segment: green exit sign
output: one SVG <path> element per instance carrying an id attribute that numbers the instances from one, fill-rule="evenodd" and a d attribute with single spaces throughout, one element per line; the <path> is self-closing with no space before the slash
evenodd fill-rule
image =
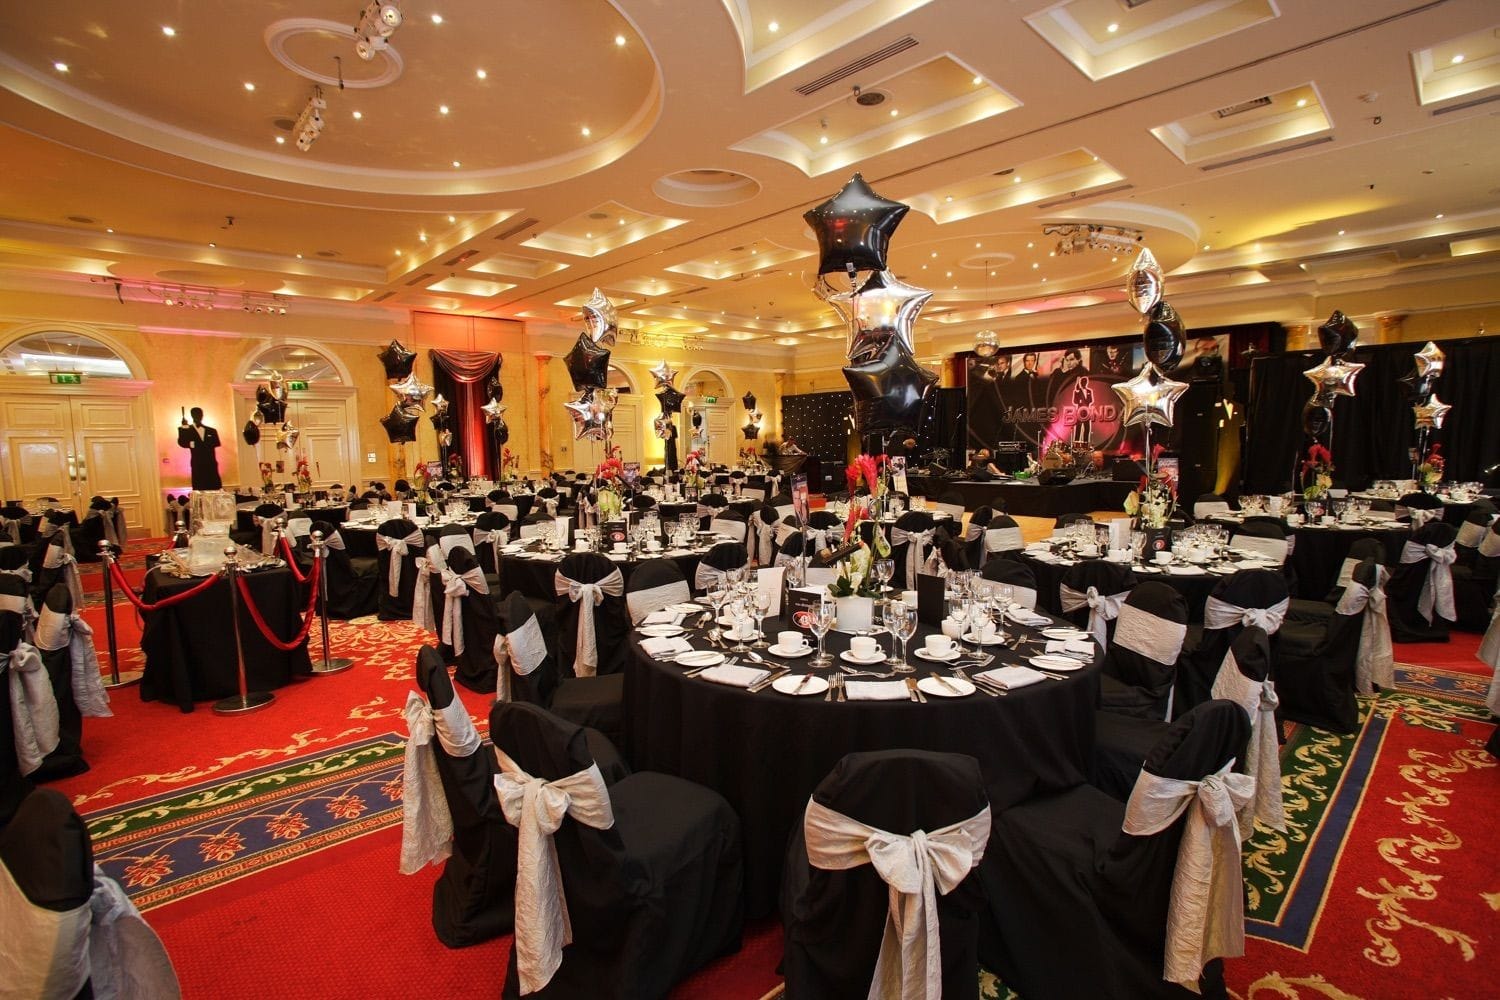
<path id="1" fill-rule="evenodd" d="M 287 380 L 286 384 L 288 391 L 306 391 L 309 387 L 309 382 L 302 380 Z"/>
<path id="2" fill-rule="evenodd" d="M 717 403 L 717 396 L 709 395 L 704 397 L 704 401 L 709 404 Z"/>
<path id="3" fill-rule="evenodd" d="M 49 377 L 50 383 L 56 385 L 81 385 L 82 381 L 82 374 L 77 372 L 50 372 Z"/>

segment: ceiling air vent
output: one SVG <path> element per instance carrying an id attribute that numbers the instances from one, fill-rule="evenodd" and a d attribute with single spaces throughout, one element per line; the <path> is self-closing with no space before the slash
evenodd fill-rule
<path id="1" fill-rule="evenodd" d="M 1034 208 L 1041 209 L 1048 209 L 1063 205 L 1073 205 L 1102 196 L 1115 194 L 1133 189 L 1134 185 L 1129 183 L 1123 183 L 1112 186 L 1080 193 L 1074 193 L 1045 202 L 1038 203 Z"/>
<path id="2" fill-rule="evenodd" d="M 1151 0 L 1120 0 L 1121 4 L 1127 9 L 1135 9 L 1143 6 Z"/>
<path id="3" fill-rule="evenodd" d="M 382 302 L 390 298 L 397 293 L 393 291 L 387 291 L 371 299 L 372 302 Z"/>
<path id="4" fill-rule="evenodd" d="M 1220 119 L 1226 119 L 1249 111 L 1268 106 L 1272 103 L 1270 96 L 1264 96 L 1257 98 L 1237 103 L 1213 111 L 1214 116 Z"/>
<path id="5" fill-rule="evenodd" d="M 495 235 L 494 239 L 499 240 L 504 240 L 527 230 L 537 224 L 539 220 L 535 218 L 528 218 L 519 222 L 505 230 Z"/>
<path id="6" fill-rule="evenodd" d="M 1261 159 L 1280 155 L 1313 147 L 1334 141 L 1333 135 L 1327 135 L 1304 142 L 1282 147 L 1277 149 L 1258 152 L 1235 158 L 1201 166 L 1199 169 L 1204 172 L 1209 172 L 1227 167 Z"/>
<path id="7" fill-rule="evenodd" d="M 1436 118 L 1447 114 L 1472 108 L 1500 100 L 1500 95 L 1494 95 L 1436 109 L 1431 112 L 1432 117 Z"/>
<path id="8" fill-rule="evenodd" d="M 478 250 L 469 249 L 443 262 L 445 266 L 453 266 L 463 264 L 478 254 Z"/>
<path id="9" fill-rule="evenodd" d="M 434 277 L 434 275 L 430 273 L 424 273 L 409 280 L 405 283 L 408 287 L 412 287 Z"/>
<path id="10" fill-rule="evenodd" d="M 841 66 L 818 78 L 796 88 L 796 92 L 804 96 L 809 96 L 850 76 L 916 46 L 918 42 L 912 35 L 906 35 L 887 45 Z"/>

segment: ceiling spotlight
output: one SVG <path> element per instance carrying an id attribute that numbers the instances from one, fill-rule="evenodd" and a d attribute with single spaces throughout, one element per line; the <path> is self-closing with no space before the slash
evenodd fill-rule
<path id="1" fill-rule="evenodd" d="M 779 22 L 773 20 L 767 25 L 768 29 L 771 33 L 775 33 L 779 31 Z"/>
<path id="2" fill-rule="evenodd" d="M 256 86 L 253 82 L 247 81 L 243 85 L 244 89 L 248 92 L 253 92 L 256 90 Z"/>
<path id="3" fill-rule="evenodd" d="M 627 41 L 626 37 L 622 34 L 617 34 L 614 39 L 615 43 L 618 47 L 622 47 L 626 45 Z"/>
<path id="4" fill-rule="evenodd" d="M 1301 108 L 1305 108 L 1308 102 L 1306 98 L 1301 98 L 1296 101 L 1296 107 Z"/>
<path id="5" fill-rule="evenodd" d="M 431 20 L 434 25 L 441 25 L 443 22 L 443 17 L 439 14 L 435 13 L 431 15 Z"/>
<path id="6" fill-rule="evenodd" d="M 315 86 L 312 93 L 292 128 L 296 135 L 296 147 L 303 152 L 308 152 L 313 144 L 320 136 L 325 124 L 322 113 L 326 108 L 326 102 L 322 95 L 321 88 Z"/>
<path id="7" fill-rule="evenodd" d="M 481 80 L 487 79 L 487 71 L 481 68 L 476 70 L 476 77 Z"/>
<path id="8" fill-rule="evenodd" d="M 356 53 L 363 61 L 370 61 L 388 45 L 388 39 L 403 22 L 403 17 L 398 6 L 393 3 L 382 3 L 372 0 L 364 8 L 354 29 L 356 40 Z M 434 23 L 441 23 L 441 17 L 434 14 Z"/>
<path id="9" fill-rule="evenodd" d="M 1119 28 L 1118 23 L 1109 23 L 1106 29 L 1108 33 L 1112 34 L 1117 32 Z"/>
<path id="10" fill-rule="evenodd" d="M 581 135 L 586 138 L 591 136 L 591 130 L 588 126 L 581 127 Z"/>
<path id="11" fill-rule="evenodd" d="M 1060 237 L 1056 247 L 1049 255 L 1066 255 L 1093 250 L 1101 250 L 1116 254 L 1131 254 L 1143 239 L 1143 233 L 1139 230 L 1122 227 L 1094 224 L 1044 225 L 1043 230 L 1044 235 Z"/>
<path id="12" fill-rule="evenodd" d="M 169 37 L 175 37 L 176 31 L 174 27 L 163 25 L 161 29 L 164 36 Z"/>
<path id="13" fill-rule="evenodd" d="M 285 137 L 281 136 L 276 136 L 275 139 L 276 144 L 281 145 L 285 144 Z"/>
<path id="14" fill-rule="evenodd" d="M 1451 57 L 1450 64 L 1455 65 L 1463 63 L 1465 59 L 1464 54 L 1460 53 Z"/>
<path id="15" fill-rule="evenodd" d="M 54 69 L 60 73 L 68 73 L 70 68 L 67 63 L 58 61 L 54 63 Z"/>
<path id="16" fill-rule="evenodd" d="M 439 113 L 442 115 L 448 115 L 450 110 L 448 105 L 442 103 L 439 107 Z"/>
<path id="17" fill-rule="evenodd" d="M 461 162 L 455 159 L 452 163 L 452 168 L 461 168 Z"/>
<path id="18" fill-rule="evenodd" d="M 356 110 L 352 112 L 351 117 L 356 120 L 362 120 L 363 115 L 361 111 Z"/>

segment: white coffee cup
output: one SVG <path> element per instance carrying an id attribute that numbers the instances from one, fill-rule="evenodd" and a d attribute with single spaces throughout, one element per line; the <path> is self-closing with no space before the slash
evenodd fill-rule
<path id="1" fill-rule="evenodd" d="M 777 632 L 777 645 L 779 649 L 790 652 L 797 651 L 808 647 L 807 639 L 801 632 L 793 630 Z"/>
<path id="2" fill-rule="evenodd" d="M 943 635 L 956 640 L 965 632 L 965 622 L 951 617 L 944 620 L 941 625 Z"/>
<path id="3" fill-rule="evenodd" d="M 628 551 L 629 547 L 628 542 L 615 542 L 612 547 L 614 552 L 619 553 L 624 553 Z"/>
<path id="4" fill-rule="evenodd" d="M 878 654 L 880 648 L 876 639 L 869 636 L 855 636 L 850 643 L 850 650 L 857 659 L 869 659 Z"/>
<path id="5" fill-rule="evenodd" d="M 1084 558 L 1095 558 L 1099 554 L 1097 546 L 1089 545 L 1078 547 L 1078 555 Z"/>
<path id="6" fill-rule="evenodd" d="M 924 646 L 928 655 L 936 657 L 945 657 L 950 655 L 955 645 L 954 639 L 944 634 L 933 634 L 926 637 L 924 641 Z"/>
<path id="7" fill-rule="evenodd" d="M 1156 563 L 1163 565 L 1170 564 L 1173 560 L 1173 553 L 1166 551 L 1157 551 L 1154 557 Z"/>

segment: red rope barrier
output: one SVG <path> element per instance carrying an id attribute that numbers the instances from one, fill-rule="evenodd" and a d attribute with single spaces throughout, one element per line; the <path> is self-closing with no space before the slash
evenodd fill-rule
<path id="1" fill-rule="evenodd" d="M 313 562 L 313 570 L 307 575 L 312 584 L 309 589 L 310 597 L 307 607 L 303 614 L 303 622 L 297 634 L 288 642 L 284 642 L 277 637 L 266 622 L 253 600 L 246 580 L 241 576 L 237 581 L 241 597 L 253 621 L 265 639 L 274 647 L 282 651 L 291 651 L 296 649 L 306 641 L 314 618 L 313 611 L 317 596 L 321 560 Z"/>
<path id="2" fill-rule="evenodd" d="M 134 591 L 116 562 L 112 560 L 109 563 L 109 570 L 115 583 L 137 610 L 144 613 L 164 609 L 183 602 L 206 590 L 219 580 L 218 574 L 211 576 L 202 583 L 180 593 L 169 596 L 151 604 L 145 603 Z"/>
<path id="3" fill-rule="evenodd" d="M 295 553 L 285 535 L 281 535 L 279 542 L 281 548 L 285 551 L 286 561 L 291 572 L 299 585 L 306 584 L 312 573 L 305 575 L 300 572 L 296 560 Z"/>

